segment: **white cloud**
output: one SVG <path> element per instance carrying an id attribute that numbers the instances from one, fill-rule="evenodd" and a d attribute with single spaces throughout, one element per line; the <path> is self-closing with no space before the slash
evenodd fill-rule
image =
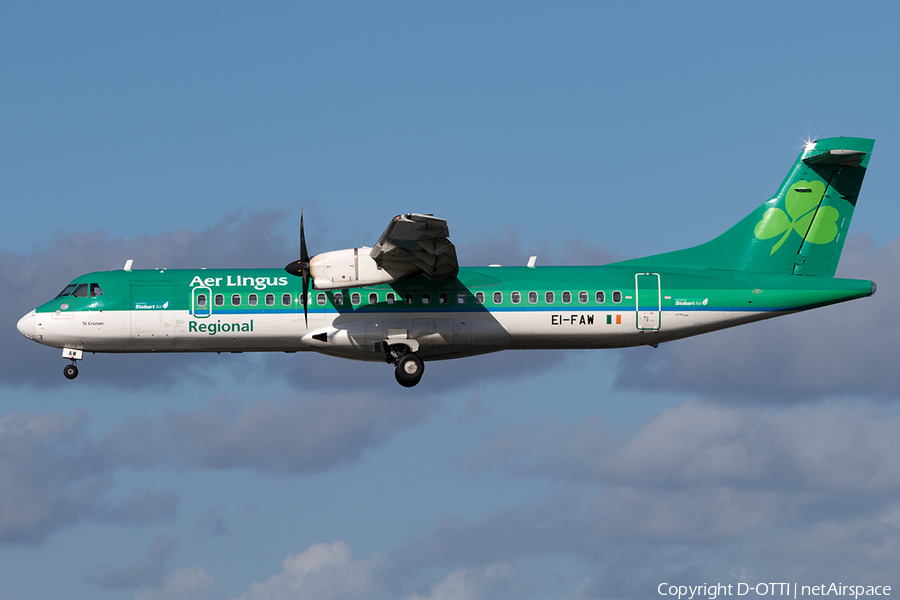
<path id="1" fill-rule="evenodd" d="M 324 543 L 313 544 L 305 552 L 289 555 L 282 564 L 283 572 L 272 575 L 266 582 L 253 583 L 247 592 L 240 596 L 239 600 L 307 600 L 368 599 L 386 596 L 385 592 L 377 578 L 377 572 L 384 560 L 383 555 L 375 554 L 363 560 L 355 559 L 349 546 L 344 541 L 337 541 L 330 544 Z"/>
<path id="2" fill-rule="evenodd" d="M 408 600 L 498 600 L 504 598 L 521 598 L 524 587 L 517 577 L 515 569 L 511 564 L 493 564 L 482 567 L 460 569 L 454 570 L 443 580 L 430 586 L 429 592 L 424 595 L 413 593 Z"/>
<path id="3" fill-rule="evenodd" d="M 392 554 L 392 568 L 402 572 L 461 565 L 471 568 L 541 556 L 570 554 L 596 566 L 576 597 L 642 597 L 650 594 L 640 583 L 661 577 L 695 583 L 728 577 L 744 568 L 747 577 L 775 581 L 832 577 L 898 582 L 895 566 L 900 559 L 900 467 L 895 459 L 900 452 L 900 415 L 894 407 L 846 402 L 823 402 L 776 409 L 691 402 L 660 414 L 631 435 L 613 434 L 598 417 L 576 425 L 523 423 L 487 437 L 470 464 L 480 469 L 506 470 L 518 476 L 557 479 L 560 490 L 539 504 L 498 509 L 473 522 L 449 517 L 424 538 L 410 543 Z"/>
<path id="4" fill-rule="evenodd" d="M 414 578 L 423 591 L 406 593 L 400 590 L 409 583 L 402 574 L 392 573 L 399 576 L 393 582 L 387 568 L 391 560 L 377 552 L 364 559 L 355 559 L 349 545 L 342 541 L 331 542 L 313 544 L 303 552 L 289 555 L 282 563 L 282 571 L 271 576 L 266 581 L 254 583 L 236 600 L 334 600 L 403 598 L 410 600 L 499 600 L 505 598 L 520 598 L 526 587 L 518 577 L 514 567 L 509 564 L 497 564 L 455 569 L 440 581 L 429 584 Z"/>

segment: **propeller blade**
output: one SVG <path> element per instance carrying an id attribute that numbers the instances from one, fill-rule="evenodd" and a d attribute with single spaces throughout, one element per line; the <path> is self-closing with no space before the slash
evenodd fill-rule
<path id="1" fill-rule="evenodd" d="M 308 328 L 308 312 L 310 277 L 310 261 L 306 245 L 303 217 L 303 212 L 301 208 L 300 231 L 300 259 L 289 264 L 284 269 L 292 275 L 302 277 L 304 319 L 305 323 Z"/>
<path id="2" fill-rule="evenodd" d="M 308 267 L 309 261 L 309 256 L 307 250 L 305 238 L 304 226 L 303 219 L 303 212 L 301 208 L 300 229 L 300 260 L 305 262 Z"/>

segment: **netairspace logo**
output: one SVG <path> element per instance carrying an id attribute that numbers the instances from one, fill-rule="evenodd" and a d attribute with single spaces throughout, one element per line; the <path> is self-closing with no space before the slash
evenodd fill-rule
<path id="1" fill-rule="evenodd" d="M 662 596 L 672 596 L 681 599 L 707 598 L 713 600 L 721 596 L 746 596 L 752 592 L 755 596 L 787 596 L 795 599 L 802 596 L 837 596 L 858 598 L 868 596 L 891 596 L 891 586 L 875 585 L 844 585 L 840 583 L 813 585 L 799 585 L 795 583 L 779 583 L 760 583 L 753 585 L 745 583 L 731 584 L 706 584 L 694 586 L 659 584 L 657 591 Z"/>

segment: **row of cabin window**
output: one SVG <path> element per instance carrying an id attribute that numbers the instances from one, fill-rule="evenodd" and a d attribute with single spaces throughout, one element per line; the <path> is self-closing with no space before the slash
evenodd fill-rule
<path id="1" fill-rule="evenodd" d="M 577 294 L 578 303 L 585 304 L 589 302 L 590 294 L 586 291 L 582 291 Z M 562 304 L 570 304 L 573 299 L 572 293 L 568 291 L 560 293 Z M 599 304 L 605 303 L 606 299 L 606 295 L 604 291 L 596 291 L 594 295 L 595 302 Z M 544 295 L 544 301 L 548 304 L 553 304 L 556 300 L 556 294 L 552 291 L 547 291 Z M 513 304 L 519 304 L 522 299 L 520 292 L 516 291 L 510 293 L 510 299 Z M 496 290 L 493 294 L 493 304 L 501 304 L 503 301 L 503 293 Z M 539 295 L 538 292 L 530 291 L 527 297 L 529 303 L 534 304 L 538 302 Z M 620 291 L 614 291 L 612 294 L 612 301 L 619 304 L 622 300 L 622 295 Z M 484 296 L 482 292 L 477 292 L 475 296 L 476 303 L 480 304 L 484 304 Z"/>
<path id="2" fill-rule="evenodd" d="M 450 303 L 450 295 L 446 292 L 440 292 L 437 297 L 438 304 L 444 305 Z M 582 304 L 588 303 L 590 297 L 588 291 L 582 291 L 578 293 L 578 302 Z M 468 297 L 468 293 L 461 291 L 456 294 L 457 304 L 466 304 Z M 205 307 L 207 303 L 207 294 L 198 294 L 196 301 L 197 307 Z M 547 291 L 544 295 L 544 301 L 548 304 L 555 304 L 555 292 Z M 572 302 L 572 293 L 564 290 L 561 294 L 562 304 L 568 304 Z M 606 300 L 605 291 L 596 291 L 594 297 L 596 303 L 601 304 Z M 513 304 L 519 304 L 522 299 L 520 292 L 516 291 L 510 293 L 510 299 Z M 275 294 L 265 294 L 264 301 L 266 306 L 275 306 Z M 233 293 L 231 300 L 231 306 L 240 306 L 242 302 L 242 295 Z M 527 296 L 529 303 L 534 304 L 538 302 L 539 293 L 531 290 Z M 351 303 L 358 306 L 361 302 L 361 293 L 353 292 L 350 296 Z M 336 293 L 332 295 L 334 305 L 339 306 L 343 304 L 343 293 Z M 391 305 L 398 301 L 397 295 L 393 292 L 387 292 L 386 297 L 386 302 Z M 285 293 L 282 297 L 282 306 L 291 306 L 293 300 L 291 294 Z M 503 292 L 497 291 L 492 296 L 493 304 L 501 304 L 503 300 Z M 257 306 L 259 302 L 258 294 L 249 294 L 248 299 L 248 305 Z M 224 306 L 225 299 L 223 294 L 216 294 L 214 298 L 215 306 Z M 427 305 L 431 303 L 432 297 L 430 293 L 426 292 L 421 294 L 421 303 Z M 317 305 L 325 305 L 328 297 L 323 293 L 318 293 L 316 299 Z M 484 304 L 485 296 L 483 292 L 475 292 L 475 304 Z M 411 293 L 405 293 L 402 300 L 406 304 L 413 304 L 415 296 Z M 377 292 L 371 292 L 368 296 L 369 304 L 377 304 L 379 300 Z M 620 303 L 622 299 L 621 291 L 613 291 L 612 296 L 613 303 Z M 301 293 L 299 298 L 300 304 L 305 304 L 305 299 Z"/>

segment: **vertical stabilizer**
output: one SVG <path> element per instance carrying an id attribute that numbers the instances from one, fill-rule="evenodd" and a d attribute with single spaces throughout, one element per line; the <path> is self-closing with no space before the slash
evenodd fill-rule
<path id="1" fill-rule="evenodd" d="M 619 264 L 694 267 L 713 269 L 833 276 L 837 266 L 874 144 L 872 139 L 839 137 L 825 139 L 807 144 L 796 160 L 775 195 L 722 235 L 700 246 L 625 262 Z"/>

